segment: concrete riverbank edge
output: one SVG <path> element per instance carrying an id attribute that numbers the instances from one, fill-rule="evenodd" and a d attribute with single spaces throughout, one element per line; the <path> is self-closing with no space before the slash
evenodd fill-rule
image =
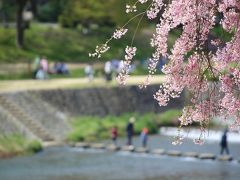
<path id="1" fill-rule="evenodd" d="M 75 148 L 90 149 L 99 149 L 113 152 L 122 151 L 133 153 L 143 153 L 155 155 L 162 155 L 174 157 L 185 157 L 194 158 L 202 160 L 216 160 L 220 161 L 229 162 L 235 160 L 240 164 L 240 156 L 239 158 L 235 158 L 229 155 L 217 155 L 210 153 L 187 152 L 183 152 L 174 150 L 167 150 L 159 148 L 160 149 L 150 149 L 142 147 L 128 146 L 117 146 L 112 144 L 108 145 L 107 145 L 100 143 L 86 143 L 83 142 L 79 143 L 71 144 L 71 146 Z"/>

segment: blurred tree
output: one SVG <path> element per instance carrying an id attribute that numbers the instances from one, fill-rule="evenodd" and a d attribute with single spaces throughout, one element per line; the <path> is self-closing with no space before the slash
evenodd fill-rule
<path id="1" fill-rule="evenodd" d="M 111 15 L 112 21 L 121 26 L 127 22 L 132 16 L 133 18 L 133 14 L 127 14 L 125 13 L 126 9 L 126 4 L 133 4 L 137 1 L 135 0 L 120 0 L 122 1 L 114 0 L 107 0 L 110 2 L 105 5 L 106 10 L 107 8 L 110 17 Z M 136 14 L 141 12 L 145 10 L 146 6 L 147 5 L 142 5 L 138 12 L 136 12 Z M 123 15 L 124 13 L 124 17 Z"/>
<path id="2" fill-rule="evenodd" d="M 2 20 L 3 26 L 4 27 L 6 28 L 9 27 L 9 21 L 13 20 L 15 19 L 15 15 L 16 7 L 14 4 L 13 0 L 0 0 L 0 16 Z"/>
<path id="3" fill-rule="evenodd" d="M 89 28 L 91 24 L 97 24 L 101 26 L 109 26 L 122 25 L 128 21 L 132 16 L 132 15 L 128 14 L 125 16 L 121 15 L 125 12 L 127 2 L 131 4 L 135 3 L 135 0 L 90 0 L 86 1 L 80 0 L 72 0 L 67 2 L 66 6 L 64 9 L 62 14 L 59 19 L 61 25 L 65 27 L 75 27 L 79 24 L 86 28 Z M 141 12 L 145 10 L 148 5 L 149 4 L 144 4 L 136 14 Z M 135 18 L 137 19 L 129 26 L 134 27 L 138 22 L 139 18 Z M 146 20 L 142 20 L 144 21 L 140 25 L 145 25 Z"/>
<path id="4" fill-rule="evenodd" d="M 52 0 L 45 2 L 46 1 L 40 2 L 39 1 L 38 14 L 37 19 L 42 22 L 57 22 L 58 20 L 58 18 L 62 13 L 68 2 L 68 0 Z"/>
<path id="5" fill-rule="evenodd" d="M 17 5 L 16 22 L 17 34 L 16 41 L 17 45 L 19 48 L 23 48 L 24 42 L 24 29 L 25 29 L 24 25 L 24 21 L 23 16 L 24 8 L 26 5 L 28 0 L 16 0 Z"/>
<path id="6" fill-rule="evenodd" d="M 113 25 L 112 19 L 109 12 L 110 11 L 107 11 L 106 5 L 112 0 L 97 0 L 99 1 L 93 0 L 89 0 L 85 1 L 81 0 L 72 0 L 67 3 L 65 8 L 62 14 L 59 19 L 62 26 L 67 27 L 75 27 L 80 23 L 85 27 L 89 28 L 88 27 L 93 23 L 103 25 Z"/>
<path id="7" fill-rule="evenodd" d="M 88 30 L 92 24 L 97 24 L 100 26 L 109 26 L 122 25 L 129 20 L 132 15 L 122 16 L 125 11 L 126 5 L 128 3 L 132 4 L 136 1 L 134 0 L 73 0 L 0 0 L 2 3 L 0 10 L 0 14 L 6 28 L 8 24 L 7 22 L 12 20 L 16 21 L 17 33 L 17 38 L 16 42 L 18 47 L 22 48 L 24 44 L 24 32 L 25 28 L 30 24 L 24 21 L 24 12 L 32 12 L 35 18 L 41 22 L 56 22 L 59 20 L 60 24 L 65 27 L 75 27 L 80 23 L 84 28 Z M 135 27 L 138 22 L 139 18 L 135 18 L 137 19 L 131 23 L 129 27 Z M 147 7 L 143 5 L 139 12 Z M 141 23 L 142 26 L 145 23 Z"/>
<path id="8" fill-rule="evenodd" d="M 16 43 L 19 48 L 23 48 L 24 42 L 24 31 L 28 24 L 27 22 L 28 20 L 32 18 L 32 12 L 35 16 L 37 13 L 37 0 L 1 0 L 1 16 L 3 20 L 5 28 L 6 27 L 8 27 L 8 23 L 7 22 L 9 17 L 11 17 L 11 19 L 16 20 L 16 28 L 17 34 L 16 39 Z M 28 10 L 28 14 L 24 14 L 24 10 Z M 12 17 L 14 13 L 16 14 L 14 19 L 13 17 Z M 24 17 L 25 19 L 26 21 L 24 21 Z"/>
<path id="9" fill-rule="evenodd" d="M 25 29 L 24 25 L 23 16 L 23 12 L 24 8 L 27 3 L 28 0 L 18 0 L 16 1 L 17 5 L 17 12 L 16 21 L 17 33 L 17 37 L 16 42 L 18 47 L 21 48 L 23 47 L 24 39 L 24 29 Z"/>

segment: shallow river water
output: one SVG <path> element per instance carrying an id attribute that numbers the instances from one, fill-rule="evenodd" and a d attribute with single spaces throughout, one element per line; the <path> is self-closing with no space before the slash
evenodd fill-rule
<path id="1" fill-rule="evenodd" d="M 236 180 L 240 180 L 240 164 L 235 160 L 231 162 L 224 162 L 208 160 L 202 160 L 191 158 L 177 157 L 159 156 L 148 154 L 139 154 L 124 152 L 113 152 L 113 153 L 102 150 L 85 150 L 77 148 L 65 147 L 60 147 L 58 148 L 49 148 L 38 154 L 30 156 L 20 157 L 4 160 L 0 160 L 0 180 L 86 180 L 115 180 L 122 180 L 127 179 L 138 180 L 142 179 L 151 180 L 159 179 L 168 180 Z M 192 151 L 218 153 L 219 149 L 217 142 L 209 144 L 207 143 L 203 146 L 197 146 L 188 141 L 187 141 L 181 146 L 173 147 L 168 137 L 162 137 L 156 136 L 150 138 L 149 146 L 152 148 L 159 147 L 167 149 L 177 149 L 183 151 Z M 236 160 L 240 156 L 240 148 L 239 144 L 230 144 L 230 150 Z M 135 145 L 139 145 L 138 138 L 135 141 Z M 125 142 L 124 140 L 120 140 L 119 145 Z"/>

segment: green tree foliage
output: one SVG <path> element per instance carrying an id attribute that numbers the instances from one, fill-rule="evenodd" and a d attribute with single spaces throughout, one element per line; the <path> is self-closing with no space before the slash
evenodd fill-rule
<path id="1" fill-rule="evenodd" d="M 3 21 L 5 25 L 6 28 L 7 24 L 7 17 L 11 15 L 15 14 L 16 27 L 17 33 L 16 40 L 16 44 L 19 48 L 23 48 L 24 44 L 24 32 L 27 26 L 28 28 L 29 24 L 30 23 L 23 19 L 24 10 L 31 10 L 35 15 L 36 13 L 36 0 L 2 0 L 0 1 L 1 5 L 1 12 Z M 26 7 L 29 6 L 28 8 Z"/>
<path id="2" fill-rule="evenodd" d="M 85 1 L 81 0 L 70 0 L 66 5 L 64 9 L 62 14 L 59 19 L 62 26 L 67 27 L 75 27 L 79 24 L 81 24 L 85 27 L 89 27 L 92 24 L 96 24 L 106 26 L 122 25 L 128 21 L 132 15 L 129 15 L 123 16 L 126 6 L 127 3 L 133 3 L 136 1 L 132 0 L 89 0 Z M 142 10 L 146 9 L 146 5 L 142 7 Z M 137 18 L 135 22 L 134 20 L 135 26 L 137 22 Z"/>
<path id="3" fill-rule="evenodd" d="M 133 15 L 132 13 L 128 14 L 125 13 L 126 9 L 126 4 L 133 4 L 137 1 L 135 0 L 107 0 L 110 2 L 105 5 L 105 10 L 106 8 L 108 12 L 110 17 L 111 17 L 112 21 L 119 26 L 120 26 L 124 25 L 127 21 L 133 17 Z M 139 11 L 134 14 L 136 14 L 140 13 L 146 10 L 148 4 L 144 4 L 139 7 Z M 134 21 L 130 23 L 130 27 L 136 27 L 140 18 L 137 18 L 133 20 Z M 144 25 L 146 25 L 146 21 L 143 19 L 141 23 L 142 27 Z"/>
<path id="4" fill-rule="evenodd" d="M 68 2 L 68 0 L 50 0 L 50 1 L 43 3 L 39 3 L 38 12 L 38 14 L 37 19 L 42 22 L 57 22 L 58 20 L 58 18 L 62 13 L 64 9 Z"/>
<path id="5" fill-rule="evenodd" d="M 70 2 L 69 0 L 62 14 L 59 19 L 62 26 L 67 27 L 76 27 L 80 22 L 84 27 L 89 27 L 89 25 L 93 23 L 99 24 L 112 24 L 112 21 L 110 15 L 107 11 L 106 7 L 105 7 L 109 0 L 97 0 L 99 1 L 93 0 L 89 0 L 85 1 L 81 0 L 71 0 Z"/>
<path id="6" fill-rule="evenodd" d="M 0 0 L 0 11 L 2 22 L 5 24 L 3 25 L 9 26 L 7 25 L 8 21 L 10 21 L 15 20 L 16 8 L 15 4 L 13 0 Z"/>

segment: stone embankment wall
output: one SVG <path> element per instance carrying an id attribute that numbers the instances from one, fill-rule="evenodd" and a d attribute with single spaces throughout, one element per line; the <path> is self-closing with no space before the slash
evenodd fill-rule
<path id="1" fill-rule="evenodd" d="M 138 86 L 117 87 L 111 88 L 93 88 L 77 90 L 57 90 L 32 92 L 30 93 L 37 94 L 44 101 L 50 104 L 59 110 L 71 116 L 88 115 L 98 115 L 103 116 L 111 114 L 114 115 L 118 115 L 127 112 L 137 112 L 141 113 L 152 112 L 161 112 L 166 110 L 170 108 L 183 108 L 183 97 L 172 101 L 170 103 L 167 107 L 160 107 L 157 103 L 153 98 L 153 94 L 158 90 L 159 86 L 157 85 L 153 85 L 145 89 L 139 89 Z"/>
<path id="2" fill-rule="evenodd" d="M 113 115 L 118 115 L 127 112 L 137 112 L 141 113 L 152 112 L 161 112 L 171 108 L 183 108 L 183 97 L 171 101 L 168 107 L 159 107 L 157 103 L 153 98 L 153 94 L 157 91 L 159 86 L 155 85 L 151 85 L 147 89 L 141 90 L 136 86 L 119 87 L 109 88 L 96 88 L 64 90 L 52 90 L 30 91 L 0 94 L 0 99 L 6 99 L 8 105 L 4 102 L 0 102 L 0 131 L 4 133 L 9 133 L 14 132 L 23 134 L 29 137 L 38 136 L 36 132 L 41 131 L 38 133 L 43 134 L 42 131 L 46 130 L 54 139 L 63 139 L 69 131 L 70 129 L 68 121 L 71 117 L 85 115 L 94 115 L 105 116 L 110 114 Z M 20 119 L 24 117 L 28 117 L 28 121 L 33 121 L 36 123 L 31 123 L 31 126 L 25 123 Z M 17 114 L 24 114 L 20 118 Z M 36 129 L 34 134 L 34 127 Z M 18 113 L 14 112 L 18 110 Z"/>

